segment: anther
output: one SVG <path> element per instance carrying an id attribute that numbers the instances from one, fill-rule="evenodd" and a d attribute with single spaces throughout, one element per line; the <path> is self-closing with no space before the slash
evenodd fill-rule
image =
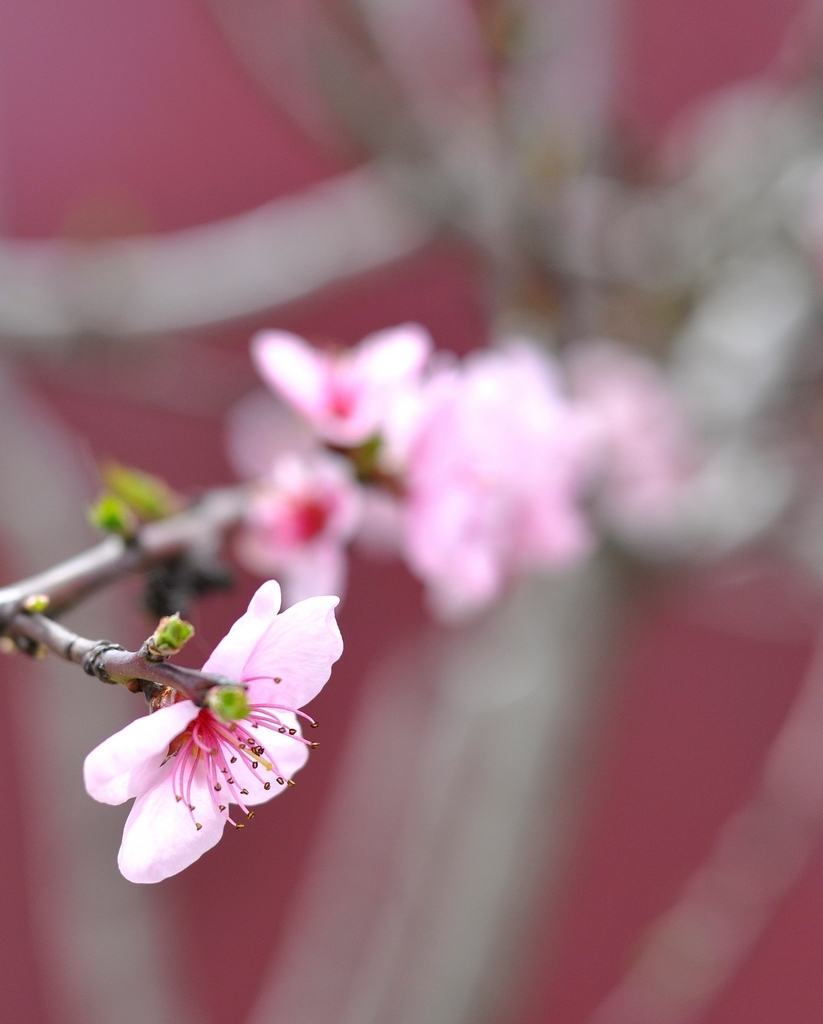
<path id="1" fill-rule="evenodd" d="M 252 769 L 257 769 L 260 762 L 256 761 L 252 761 L 251 765 Z"/>
<path id="2" fill-rule="evenodd" d="M 243 750 L 246 749 L 246 744 L 241 742 L 240 744 L 239 742 L 239 749 Z"/>
<path id="3" fill-rule="evenodd" d="M 287 781 L 287 785 L 291 787 L 295 786 L 296 784 L 294 780 L 290 779 L 288 780 Z"/>
<path id="4" fill-rule="evenodd" d="M 237 759 L 236 756 L 232 756 L 230 760 L 230 763 L 235 763 Z M 225 771 L 225 769 L 222 770 Z"/>
<path id="5" fill-rule="evenodd" d="M 179 802 L 182 800 L 182 796 L 178 795 L 175 795 L 175 799 L 178 803 Z"/>
<path id="6" fill-rule="evenodd" d="M 285 726 L 281 726 L 278 731 L 279 731 L 280 734 L 285 734 L 286 732 L 287 731 Z"/>
<path id="7" fill-rule="evenodd" d="M 288 731 L 289 735 L 293 736 L 295 735 L 297 730 L 294 728 L 290 728 Z"/>
<path id="8" fill-rule="evenodd" d="M 226 805 L 219 805 L 219 811 L 221 812 L 225 811 L 226 807 Z"/>
<path id="9" fill-rule="evenodd" d="M 202 827 L 203 827 L 201 823 L 195 823 L 196 827 L 196 828 L 198 831 L 202 829 Z"/>
<path id="10" fill-rule="evenodd" d="M 235 780 L 232 778 L 227 778 L 227 782 L 229 785 L 233 785 Z"/>
<path id="11" fill-rule="evenodd" d="M 312 722 L 311 724 L 311 728 L 317 728 L 319 724 L 318 722 Z"/>
<path id="12" fill-rule="evenodd" d="M 280 785 L 284 785 L 285 784 L 285 780 L 281 777 L 278 776 L 276 780 Z"/>
<path id="13" fill-rule="evenodd" d="M 310 749 L 316 749 L 319 745 L 318 741 L 314 741 L 310 743 Z"/>
<path id="14" fill-rule="evenodd" d="M 281 682 L 281 677 L 274 677 L 273 680 L 273 682 L 277 684 Z"/>
<path id="15" fill-rule="evenodd" d="M 195 806 L 193 805 L 189 805 L 189 810 L 193 812 L 195 808 Z"/>
<path id="16" fill-rule="evenodd" d="M 222 788 L 221 784 L 217 783 L 213 787 L 215 791 L 220 791 Z"/>
<path id="17" fill-rule="evenodd" d="M 247 819 L 250 820 L 254 818 L 254 812 L 250 810 L 248 811 L 247 812 Z"/>
<path id="18" fill-rule="evenodd" d="M 246 789 L 244 788 L 240 790 L 242 796 L 243 795 L 248 795 L 249 793 L 250 792 Z"/>
<path id="19" fill-rule="evenodd" d="M 271 783 L 267 781 L 267 782 L 264 783 L 264 789 L 267 790 L 267 791 L 271 789 Z"/>

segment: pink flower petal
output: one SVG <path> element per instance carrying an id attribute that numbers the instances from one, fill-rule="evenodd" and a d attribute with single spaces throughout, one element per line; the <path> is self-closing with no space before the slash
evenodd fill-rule
<path id="1" fill-rule="evenodd" d="M 240 680 L 244 671 L 249 654 L 276 618 L 281 602 L 280 587 L 276 581 L 271 580 L 261 585 L 251 599 L 247 612 L 236 621 L 228 633 L 220 642 L 204 665 L 202 671 L 225 676 L 231 679 Z"/>
<path id="2" fill-rule="evenodd" d="M 418 324 L 408 323 L 397 327 L 376 332 L 363 340 L 352 353 L 352 370 L 374 388 L 401 382 L 419 375 L 432 350 L 432 340 L 427 331 Z"/>
<path id="3" fill-rule="evenodd" d="M 191 799 L 196 811 L 191 812 L 184 802 L 175 800 L 170 774 L 162 783 L 151 788 L 136 800 L 126 822 L 118 859 L 119 871 L 131 882 L 154 883 L 177 873 L 195 861 L 218 842 L 222 834 L 225 820 L 213 801 L 202 765 L 196 771 L 191 791 Z M 201 823 L 202 828 L 197 830 L 195 822 Z"/>
<path id="4" fill-rule="evenodd" d="M 315 597 L 298 603 L 276 617 L 257 643 L 247 660 L 242 677 L 244 680 L 281 678 L 281 683 L 272 684 L 273 701 L 294 708 L 300 708 L 316 696 L 330 676 L 331 666 L 341 655 L 343 647 L 341 636 L 334 616 L 334 610 L 338 603 L 338 597 Z"/>
<path id="5" fill-rule="evenodd" d="M 191 701 L 183 701 L 136 720 L 110 737 L 89 753 L 84 762 L 84 781 L 87 792 L 96 800 L 110 804 L 119 804 L 134 796 L 138 796 L 161 778 L 161 765 L 171 741 L 182 732 L 200 711 Z"/>
<path id="6" fill-rule="evenodd" d="M 264 381 L 298 410 L 310 418 L 322 412 L 327 393 L 327 358 L 298 336 L 282 331 L 265 331 L 253 337 L 251 349 L 254 363 Z"/>
<path id="7" fill-rule="evenodd" d="M 308 457 L 314 452 L 316 445 L 313 435 L 306 423 L 267 390 L 260 388 L 240 399 L 228 412 L 225 423 L 226 448 L 231 465 L 242 478 L 253 480 L 266 477 L 276 459 L 286 454 Z"/>

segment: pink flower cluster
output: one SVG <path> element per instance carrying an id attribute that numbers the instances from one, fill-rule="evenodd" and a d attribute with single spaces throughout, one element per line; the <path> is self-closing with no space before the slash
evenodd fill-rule
<path id="1" fill-rule="evenodd" d="M 488 606 L 523 572 L 567 567 L 588 553 L 608 519 L 664 516 L 678 498 L 690 461 L 688 438 L 678 406 L 653 363 L 606 342 L 579 346 L 562 366 L 530 342 L 514 338 L 503 348 L 476 352 L 461 361 L 435 357 L 430 336 L 418 325 L 408 324 L 372 335 L 350 350 L 321 351 L 286 331 L 265 331 L 254 338 L 251 350 L 257 369 L 269 388 L 302 422 L 310 440 L 297 451 L 273 453 L 262 474 L 239 554 L 250 567 L 279 576 L 289 601 L 320 593 L 343 593 L 347 548 L 353 540 L 396 550 L 426 586 L 432 610 L 443 618 L 463 617 Z M 259 444 L 261 429 L 247 426 L 235 449 Z"/>

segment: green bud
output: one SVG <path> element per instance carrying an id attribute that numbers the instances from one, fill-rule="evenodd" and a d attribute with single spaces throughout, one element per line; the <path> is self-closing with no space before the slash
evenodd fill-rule
<path id="1" fill-rule="evenodd" d="M 360 445 L 347 452 L 354 466 L 356 477 L 362 482 L 370 482 L 379 472 L 379 463 L 383 445 L 381 435 L 374 435 Z"/>
<path id="2" fill-rule="evenodd" d="M 193 635 L 195 631 L 193 625 L 180 617 L 179 612 L 161 619 L 149 643 L 151 648 L 158 653 L 164 655 L 170 655 L 178 652 Z"/>
<path id="3" fill-rule="evenodd" d="M 110 492 L 120 498 L 142 521 L 151 521 L 164 518 L 178 511 L 182 506 L 182 501 L 162 479 L 137 469 L 123 466 L 115 462 L 110 462 L 101 467 L 101 475 Z"/>
<path id="4" fill-rule="evenodd" d="M 115 533 L 127 538 L 135 534 L 138 524 L 136 517 L 129 506 L 122 499 L 111 493 L 104 493 L 91 508 L 88 513 L 89 520 L 95 527 L 109 533 Z"/>
<path id="5" fill-rule="evenodd" d="M 216 686 L 209 691 L 206 698 L 206 704 L 220 720 L 226 723 L 230 723 L 247 717 L 250 711 L 246 690 L 242 686 L 234 685 Z"/>

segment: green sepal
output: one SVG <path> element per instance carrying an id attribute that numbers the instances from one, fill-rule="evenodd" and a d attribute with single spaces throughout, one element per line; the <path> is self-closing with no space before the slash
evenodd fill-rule
<path id="1" fill-rule="evenodd" d="M 216 716 L 219 719 L 225 723 L 230 723 L 248 717 L 250 707 L 245 688 L 237 685 L 223 685 L 212 688 L 208 693 L 206 699 L 206 704 Z"/>
<path id="2" fill-rule="evenodd" d="M 353 465 L 357 479 L 361 482 L 369 482 L 380 474 L 380 459 L 383 447 L 383 440 L 379 434 L 375 434 L 356 447 L 347 450 L 347 454 Z"/>

